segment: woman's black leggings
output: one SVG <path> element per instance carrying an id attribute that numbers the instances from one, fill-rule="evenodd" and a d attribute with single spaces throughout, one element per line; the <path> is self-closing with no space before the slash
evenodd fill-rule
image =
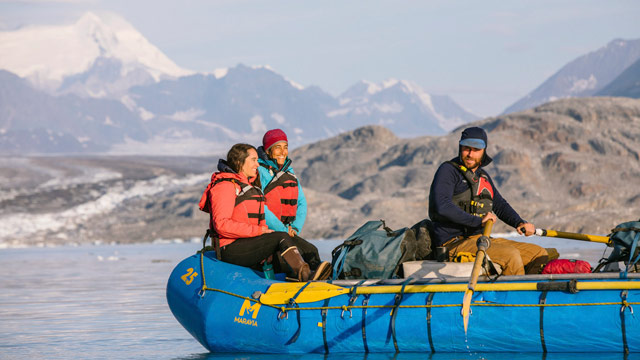
<path id="1" fill-rule="evenodd" d="M 238 265 L 252 268 L 257 270 L 261 270 L 260 263 L 265 259 L 279 251 L 282 252 L 288 248 L 293 246 L 297 247 L 304 260 L 309 264 L 311 270 L 316 270 L 321 261 L 317 248 L 312 244 L 305 240 L 297 236 L 292 238 L 285 232 L 271 232 L 256 237 L 246 238 L 240 238 L 228 245 L 224 246 L 221 250 L 221 257 L 223 261 Z M 277 272 L 290 272 L 288 266 L 284 265 L 284 261 L 278 259 L 278 256 L 274 256 L 274 270 Z"/>

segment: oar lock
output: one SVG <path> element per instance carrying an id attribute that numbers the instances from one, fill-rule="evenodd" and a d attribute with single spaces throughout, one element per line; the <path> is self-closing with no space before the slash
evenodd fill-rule
<path id="1" fill-rule="evenodd" d="M 483 235 L 479 237 L 477 241 L 477 246 L 478 250 L 486 251 L 490 246 L 491 244 L 490 238 L 487 236 Z"/>

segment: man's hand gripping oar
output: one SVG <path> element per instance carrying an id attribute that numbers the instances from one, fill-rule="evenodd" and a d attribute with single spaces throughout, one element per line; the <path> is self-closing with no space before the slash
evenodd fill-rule
<path id="1" fill-rule="evenodd" d="M 478 278 L 481 272 L 483 262 L 485 258 L 486 252 L 490 245 L 489 236 L 491 232 L 494 221 L 495 220 L 490 217 L 485 223 L 482 237 L 478 237 L 477 244 L 478 251 L 477 252 L 468 287 L 464 294 L 462 312 L 465 335 L 467 332 L 471 301 Z M 494 214 L 493 218 L 495 218 Z"/>

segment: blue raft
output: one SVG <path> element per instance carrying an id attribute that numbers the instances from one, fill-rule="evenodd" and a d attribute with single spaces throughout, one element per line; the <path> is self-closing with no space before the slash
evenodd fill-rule
<path id="1" fill-rule="evenodd" d="M 407 279 L 297 283 L 266 280 L 261 272 L 218 261 L 213 251 L 188 257 L 175 267 L 168 281 L 167 296 L 169 307 L 177 319 L 204 347 L 213 352 L 260 353 L 451 352 L 551 352 L 640 352 L 640 320 L 633 315 L 633 306 L 640 304 L 640 274 L 630 273 L 623 278 L 617 273 L 505 276 L 494 279 L 480 277 L 472 300 L 468 331 L 464 332 L 461 312 L 463 296 L 469 278 Z"/>

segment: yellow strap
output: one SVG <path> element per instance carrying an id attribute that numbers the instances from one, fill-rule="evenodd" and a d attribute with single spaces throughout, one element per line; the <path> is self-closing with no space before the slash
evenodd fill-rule
<path id="1" fill-rule="evenodd" d="M 454 257 L 454 262 L 462 263 L 469 262 L 474 262 L 476 257 L 473 253 L 469 252 L 457 252 L 455 258 Z"/>

